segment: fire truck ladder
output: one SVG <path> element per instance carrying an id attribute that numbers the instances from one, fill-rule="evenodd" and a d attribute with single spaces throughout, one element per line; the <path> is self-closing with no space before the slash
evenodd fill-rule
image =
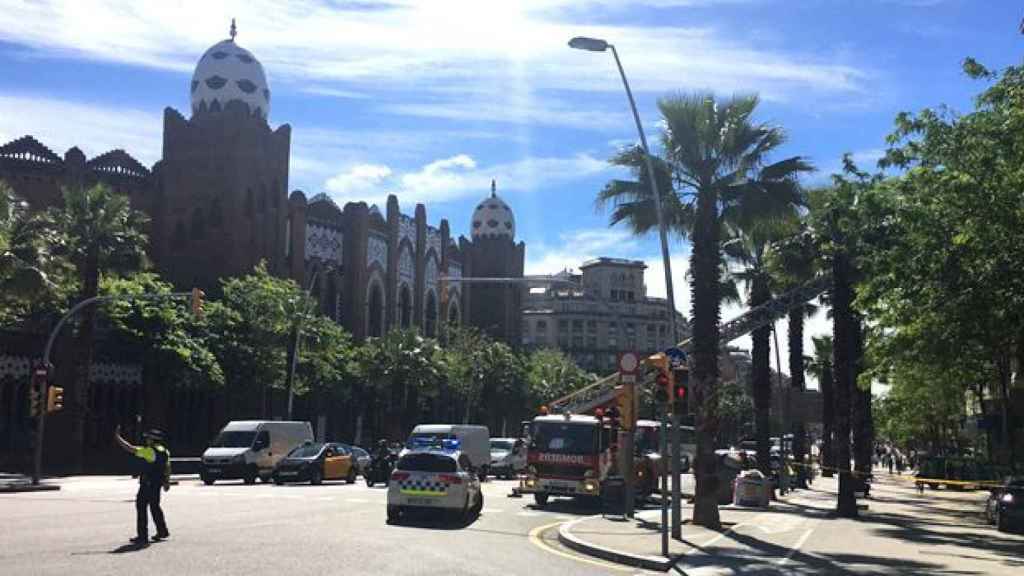
<path id="1" fill-rule="evenodd" d="M 821 276 L 752 309 L 740 316 L 721 325 L 719 344 L 724 345 L 759 328 L 772 323 L 786 314 L 789 310 L 813 299 L 831 288 L 831 277 Z M 586 413 L 613 400 L 619 393 L 618 373 L 614 373 L 552 402 L 548 406 L 550 413 Z M 692 350 L 692 339 L 688 338 L 677 346 L 688 353 Z"/>

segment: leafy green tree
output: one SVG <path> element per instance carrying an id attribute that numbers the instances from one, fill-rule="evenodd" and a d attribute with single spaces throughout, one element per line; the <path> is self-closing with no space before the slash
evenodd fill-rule
<path id="1" fill-rule="evenodd" d="M 199 327 L 203 320 L 195 318 L 181 299 L 151 297 L 157 295 L 169 296 L 174 288 L 154 273 L 139 273 L 128 277 L 105 277 L 100 284 L 101 294 L 119 298 L 105 306 L 105 311 L 114 329 L 113 338 L 121 349 L 126 350 L 129 357 L 136 359 L 142 364 L 145 388 L 145 405 L 149 412 L 144 416 L 151 424 L 166 429 L 169 417 L 164 412 L 168 397 L 176 388 L 184 386 L 218 386 L 224 384 L 223 372 L 206 339 L 208 334 Z"/>
<path id="2" fill-rule="evenodd" d="M 211 346 L 226 376 L 229 409 L 233 415 L 267 417 L 272 411 L 271 403 L 273 391 L 282 387 L 285 379 L 288 338 L 294 317 L 314 308 L 310 298 L 294 281 L 276 277 L 269 273 L 264 263 L 259 263 L 250 275 L 221 280 L 223 296 L 221 300 L 207 302 L 206 306 Z"/>
<path id="3" fill-rule="evenodd" d="M 116 275 L 141 269 L 145 264 L 146 233 L 147 217 L 142 213 L 132 209 L 127 196 L 115 192 L 102 183 L 88 188 L 78 187 L 64 189 L 62 206 L 50 208 L 47 215 L 56 243 L 52 248 L 53 253 L 65 257 L 74 268 L 77 279 L 77 301 L 98 296 L 101 276 Z M 71 405 L 73 418 L 72 443 L 76 448 L 76 465 L 80 469 L 88 416 L 89 380 L 88 375 L 93 356 L 96 307 L 92 306 L 82 309 L 76 339 L 76 374 Z"/>
<path id="4" fill-rule="evenodd" d="M 719 101 L 711 94 L 697 94 L 660 99 L 659 106 L 666 127 L 662 135 L 663 160 L 656 162 L 658 190 L 663 197 L 667 223 L 679 234 L 692 240 L 691 265 L 694 403 L 699 407 L 696 419 L 697 453 L 695 471 L 697 479 L 693 523 L 715 528 L 721 527 L 717 506 L 717 462 L 713 450 L 718 426 L 716 392 L 719 347 L 721 244 L 723 222 L 741 225 L 756 220 L 769 220 L 790 212 L 801 196 L 796 177 L 812 168 L 802 157 L 792 157 L 770 164 L 767 159 L 786 139 L 781 128 L 753 122 L 753 114 L 760 100 L 754 95 Z M 613 205 L 612 223 L 627 222 L 638 235 L 654 228 L 653 203 L 638 150 L 626 151 L 613 158 L 611 163 L 633 169 L 637 182 L 612 181 L 598 197 L 598 206 Z"/>
<path id="5" fill-rule="evenodd" d="M 375 389 L 376 395 L 382 402 L 386 435 L 390 438 L 403 438 L 417 421 L 428 401 L 437 395 L 445 367 L 441 353 L 435 340 L 423 337 L 415 330 L 391 330 L 382 337 L 370 339 L 364 344 L 358 360 L 363 364 L 361 371 Z"/>
<path id="6" fill-rule="evenodd" d="M 319 314 L 315 314 L 303 321 L 301 342 L 296 367 L 295 395 L 300 396 L 311 396 L 314 403 L 314 411 L 318 414 L 325 414 L 330 406 L 354 400 L 352 392 L 356 371 L 352 365 L 356 360 L 356 347 L 350 334 L 342 327 L 328 317 Z"/>
<path id="7" fill-rule="evenodd" d="M 525 360 L 526 370 L 525 376 L 528 390 L 529 406 L 534 411 L 554 400 L 561 398 L 593 382 L 595 377 L 580 369 L 569 357 L 557 349 L 544 348 L 533 351 Z"/>

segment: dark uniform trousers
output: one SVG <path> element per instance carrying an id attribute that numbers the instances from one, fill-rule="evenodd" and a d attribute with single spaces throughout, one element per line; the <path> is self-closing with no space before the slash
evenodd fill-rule
<path id="1" fill-rule="evenodd" d="M 160 506 L 161 485 L 148 482 L 141 482 L 136 498 L 137 522 L 137 535 L 141 538 L 148 538 L 148 511 L 152 514 L 153 520 L 157 530 L 157 536 L 165 536 L 169 535 L 163 512 Z"/>

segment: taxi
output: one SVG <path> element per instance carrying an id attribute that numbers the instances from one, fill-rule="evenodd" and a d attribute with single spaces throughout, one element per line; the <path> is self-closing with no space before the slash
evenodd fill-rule
<path id="1" fill-rule="evenodd" d="M 400 457 L 391 476 L 387 496 L 387 523 L 397 522 L 405 513 L 412 511 L 458 514 L 461 519 L 467 520 L 478 516 L 483 507 L 483 496 L 479 479 L 468 457 L 458 449 L 458 442 L 445 440 L 443 445 L 410 450 Z"/>
<path id="2" fill-rule="evenodd" d="M 279 485 L 289 482 L 308 482 L 314 485 L 319 485 L 325 480 L 343 480 L 352 485 L 356 480 L 358 466 L 351 453 L 345 445 L 334 443 L 321 443 L 307 442 L 290 451 L 275 467 L 272 477 L 275 484 Z"/>

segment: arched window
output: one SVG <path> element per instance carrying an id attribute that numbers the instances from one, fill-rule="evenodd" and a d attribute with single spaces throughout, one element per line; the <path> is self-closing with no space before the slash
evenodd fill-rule
<path id="1" fill-rule="evenodd" d="M 449 304 L 448 319 L 448 324 L 454 326 L 459 326 L 460 322 L 458 306 L 453 303 Z"/>
<path id="2" fill-rule="evenodd" d="M 436 299 L 433 292 L 429 292 L 427 296 L 425 311 L 424 334 L 428 337 L 434 337 L 436 334 L 436 326 L 438 314 Z"/>
<path id="3" fill-rule="evenodd" d="M 223 212 L 221 198 L 219 197 L 214 197 L 211 202 L 210 209 L 210 223 L 213 228 L 220 228 L 223 223 Z"/>
<path id="4" fill-rule="evenodd" d="M 191 235 L 194 240 L 200 240 L 205 238 L 206 222 L 203 212 L 201 208 L 196 208 L 193 213 L 191 224 Z"/>
<path id="5" fill-rule="evenodd" d="M 400 325 L 402 328 L 406 328 L 410 327 L 411 323 L 412 304 L 410 291 L 408 286 L 403 284 L 400 289 L 399 296 L 399 313 Z"/>
<path id="6" fill-rule="evenodd" d="M 384 302 L 382 290 L 378 283 L 374 283 L 371 287 L 368 300 L 368 336 L 373 337 L 379 337 L 383 335 L 383 324 Z"/>

